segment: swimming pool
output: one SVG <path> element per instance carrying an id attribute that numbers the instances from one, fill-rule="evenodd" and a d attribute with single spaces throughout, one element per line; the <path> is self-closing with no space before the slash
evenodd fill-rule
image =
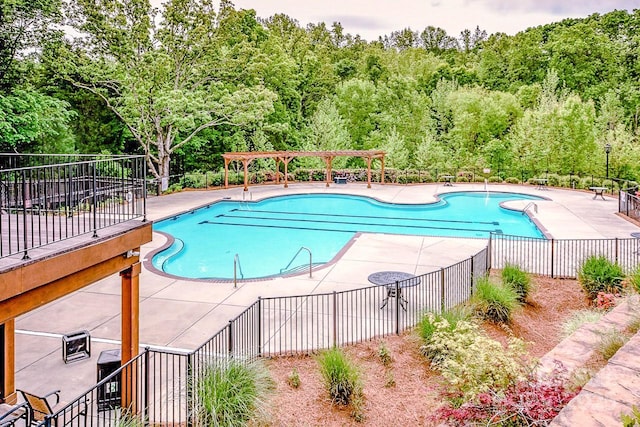
<path id="1" fill-rule="evenodd" d="M 153 256 L 152 263 L 155 268 L 171 275 L 196 279 L 230 279 L 234 277 L 234 260 L 239 264 L 243 278 L 260 278 L 289 273 L 296 268 L 308 267 L 309 259 L 307 252 L 300 254 L 290 263 L 302 246 L 312 251 L 314 264 L 322 264 L 331 261 L 358 232 L 487 238 L 490 232 L 532 237 L 544 237 L 527 215 L 500 207 L 500 203 L 511 200 L 540 200 L 540 197 L 511 193 L 461 192 L 445 194 L 437 203 L 414 205 L 385 203 L 368 197 L 332 194 L 307 194 L 275 197 L 256 202 L 245 202 L 225 200 L 154 224 L 154 230 L 171 235 L 174 240 L 172 245 Z"/>

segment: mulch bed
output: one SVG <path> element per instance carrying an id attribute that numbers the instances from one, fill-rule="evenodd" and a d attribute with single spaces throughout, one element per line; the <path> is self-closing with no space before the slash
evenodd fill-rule
<path id="1" fill-rule="evenodd" d="M 391 336 L 362 343 L 345 348 L 346 355 L 360 368 L 364 382 L 364 422 L 356 422 L 351 415 L 351 409 L 332 405 L 323 386 L 317 362 L 313 356 L 272 358 L 265 362 L 277 385 L 270 402 L 271 413 L 267 423 L 276 426 L 392 426 L 435 425 L 431 419 L 433 412 L 443 404 L 440 393 L 443 389 L 440 376 L 429 368 L 429 363 L 419 352 L 419 343 L 416 337 L 409 332 L 399 336 Z M 538 358 L 553 348 L 561 340 L 560 325 L 571 312 L 588 307 L 588 302 L 576 280 L 561 280 L 544 277 L 533 277 L 534 289 L 530 295 L 530 302 L 514 314 L 509 330 L 492 324 L 485 324 L 484 328 L 492 338 L 505 342 L 510 333 L 529 343 L 527 348 L 531 358 Z M 389 366 L 384 366 L 378 352 L 383 342 L 393 360 Z M 300 386 L 294 389 L 286 382 L 295 370 L 300 377 Z"/>

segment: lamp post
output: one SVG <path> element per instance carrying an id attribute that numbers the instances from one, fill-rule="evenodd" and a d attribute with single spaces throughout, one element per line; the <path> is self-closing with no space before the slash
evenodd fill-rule
<path id="1" fill-rule="evenodd" d="M 611 151 L 612 146 L 608 143 L 606 144 L 605 144 L 604 148 L 606 155 L 606 179 L 610 178 L 609 177 L 609 154 Z"/>

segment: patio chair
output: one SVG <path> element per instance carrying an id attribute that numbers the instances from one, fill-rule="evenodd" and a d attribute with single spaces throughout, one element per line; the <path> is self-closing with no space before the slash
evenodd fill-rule
<path id="1" fill-rule="evenodd" d="M 27 426 L 30 424 L 29 419 L 29 413 L 27 405 L 24 401 L 23 403 L 12 405 L 5 403 L 0 403 L 0 427 L 9 427 L 22 426 Z M 25 420 L 19 424 L 18 422 L 19 420 Z"/>
<path id="2" fill-rule="evenodd" d="M 32 425 L 38 425 L 44 421 L 47 416 L 54 414 L 60 405 L 60 390 L 53 391 L 42 397 L 22 390 L 17 390 L 21 395 L 27 405 L 28 411 L 28 419 Z M 79 417 L 83 417 L 83 424 L 86 425 L 86 417 L 87 407 L 86 403 L 79 403 L 64 413 L 64 422 L 67 423 Z M 56 426 L 55 421 L 51 425 Z M 74 425 L 80 425 L 80 423 L 74 423 Z"/>

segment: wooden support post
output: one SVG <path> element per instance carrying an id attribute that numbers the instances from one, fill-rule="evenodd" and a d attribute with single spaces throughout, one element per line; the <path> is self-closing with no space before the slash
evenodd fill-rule
<path id="1" fill-rule="evenodd" d="M 242 159 L 244 172 L 244 191 L 248 191 L 248 168 L 249 160 L 245 158 L 246 159 Z"/>
<path id="2" fill-rule="evenodd" d="M 124 365 L 139 354 L 139 276 L 141 269 L 141 265 L 138 261 L 128 269 L 121 272 L 122 302 L 121 314 L 122 322 L 122 335 L 121 364 Z M 135 414 L 136 408 L 136 368 L 132 366 L 122 373 L 122 392 L 121 396 L 123 408 L 127 408 Z"/>
<path id="3" fill-rule="evenodd" d="M 367 188 L 371 188 L 371 164 L 372 160 L 371 157 L 367 157 Z"/>
<path id="4" fill-rule="evenodd" d="M 329 156 L 328 156 L 324 158 L 324 159 L 326 163 L 326 187 L 330 186 L 331 177 L 332 173 L 332 163 L 333 157 Z"/>
<path id="5" fill-rule="evenodd" d="M 284 164 L 284 188 L 288 188 L 288 164 L 292 159 L 292 157 L 286 157 L 282 159 Z"/>
<path id="6" fill-rule="evenodd" d="M 122 364 L 126 363 L 139 353 L 139 276 L 141 269 L 141 265 L 138 261 L 128 269 L 121 272 L 122 300 Z"/>
<path id="7" fill-rule="evenodd" d="M 6 400 L 10 403 L 14 403 L 15 393 L 15 319 L 8 319 L 5 323 L 0 325 L 0 347 L 2 364 L 0 367 L 0 400 Z"/>
<path id="8" fill-rule="evenodd" d="M 227 158 L 224 158 L 224 166 L 225 176 L 224 185 L 225 189 L 228 188 L 228 166 L 231 160 Z"/>
<path id="9" fill-rule="evenodd" d="M 380 183 L 383 184 L 384 184 L 384 178 L 385 174 L 384 167 L 384 155 L 380 158 L 381 164 L 381 172 Z"/>

